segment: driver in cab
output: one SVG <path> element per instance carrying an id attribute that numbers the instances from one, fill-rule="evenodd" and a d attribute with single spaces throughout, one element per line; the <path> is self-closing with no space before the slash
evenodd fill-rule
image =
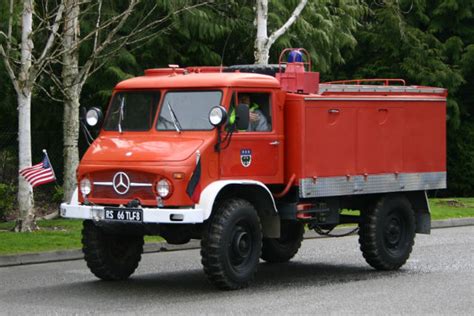
<path id="1" fill-rule="evenodd" d="M 249 125 L 247 131 L 270 131 L 270 128 L 267 119 L 263 113 L 259 108 L 259 105 L 255 103 L 251 103 L 250 96 L 244 93 L 245 94 L 239 94 L 238 100 L 239 104 L 243 104 L 249 106 Z M 235 110 L 232 110 L 230 118 L 231 125 L 235 120 Z"/>

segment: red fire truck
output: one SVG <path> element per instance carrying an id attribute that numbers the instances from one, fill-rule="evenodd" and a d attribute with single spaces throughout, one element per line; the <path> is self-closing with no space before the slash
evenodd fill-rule
<path id="1" fill-rule="evenodd" d="M 277 67 L 250 66 L 169 68 L 145 70 L 145 75 L 117 83 L 104 120 L 98 108 L 89 109 L 84 119 L 91 126 L 100 126 L 98 135 L 83 157 L 77 172 L 78 188 L 71 202 L 60 205 L 62 217 L 84 219 L 83 248 L 88 268 L 102 280 L 120 280 L 128 278 L 136 269 L 141 258 L 145 235 L 161 235 L 169 244 L 181 244 L 200 238 L 202 263 L 209 280 L 220 289 L 235 289 L 247 286 L 254 276 L 260 259 L 276 263 L 290 261 L 300 247 L 306 227 L 324 234 L 340 224 L 354 223 L 358 225 L 360 249 L 368 264 L 378 270 L 396 270 L 406 262 L 412 250 L 415 233 L 430 233 L 430 214 L 426 191 L 446 188 L 446 147 L 445 112 L 447 91 L 441 88 L 407 85 L 400 79 L 372 79 L 319 83 L 319 73 L 311 72 L 310 60 L 304 49 L 288 49 L 283 52 Z"/>

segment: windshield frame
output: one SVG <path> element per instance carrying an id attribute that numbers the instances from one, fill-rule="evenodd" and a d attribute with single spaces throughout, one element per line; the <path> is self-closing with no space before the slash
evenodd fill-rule
<path id="1" fill-rule="evenodd" d="M 162 130 L 158 129 L 159 120 L 160 118 L 161 112 L 167 105 L 165 102 L 168 93 L 184 92 L 182 93 L 199 92 L 215 92 L 220 93 L 220 99 L 218 103 L 214 105 L 210 105 L 210 109 L 214 106 L 220 105 L 223 106 L 223 101 L 225 94 L 223 90 L 219 88 L 213 88 L 211 89 L 176 89 L 162 90 L 161 93 L 160 103 L 157 111 L 154 123 L 154 130 L 158 132 L 172 132 L 176 133 L 176 129 L 170 129 Z M 203 131 L 207 132 L 212 131 L 216 128 L 209 123 L 211 128 L 207 129 L 194 129 L 180 128 L 181 132 L 194 131 Z M 170 104 L 173 106 L 174 108 L 174 104 Z"/>

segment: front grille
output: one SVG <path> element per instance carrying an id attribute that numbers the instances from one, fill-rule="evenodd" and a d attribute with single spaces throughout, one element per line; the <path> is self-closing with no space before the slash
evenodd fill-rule
<path id="1" fill-rule="evenodd" d="M 127 193 L 123 194 L 117 194 L 113 188 L 109 186 L 110 187 L 102 186 L 94 186 L 94 190 L 90 197 L 94 198 L 129 199 L 131 200 L 137 198 L 147 200 L 151 200 L 156 199 L 151 187 L 145 188 L 131 188 Z"/>
<path id="2" fill-rule="evenodd" d="M 93 184 L 93 190 L 89 198 L 125 199 L 130 200 L 137 198 L 143 200 L 154 200 L 155 196 L 152 185 L 155 181 L 155 175 L 141 172 L 115 170 L 117 171 L 103 171 L 94 173 L 91 175 Z M 127 176 L 122 176 L 122 181 L 124 184 L 128 184 L 129 188 L 125 194 L 119 194 L 114 189 L 114 178 L 118 172 L 121 172 Z M 119 190 L 124 190 L 124 186 L 119 186 Z M 117 177 L 116 184 L 121 180 Z"/>

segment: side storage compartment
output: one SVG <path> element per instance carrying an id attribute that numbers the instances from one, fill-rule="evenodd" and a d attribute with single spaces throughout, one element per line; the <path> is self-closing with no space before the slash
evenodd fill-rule
<path id="1" fill-rule="evenodd" d="M 306 104 L 305 117 L 306 119 L 304 129 L 304 144 L 303 171 L 305 175 L 310 175 L 320 177 L 325 177 L 343 175 L 353 175 L 356 171 L 356 137 L 357 109 L 353 107 L 344 106 L 337 102 L 331 104 L 327 102 L 312 103 Z"/>

